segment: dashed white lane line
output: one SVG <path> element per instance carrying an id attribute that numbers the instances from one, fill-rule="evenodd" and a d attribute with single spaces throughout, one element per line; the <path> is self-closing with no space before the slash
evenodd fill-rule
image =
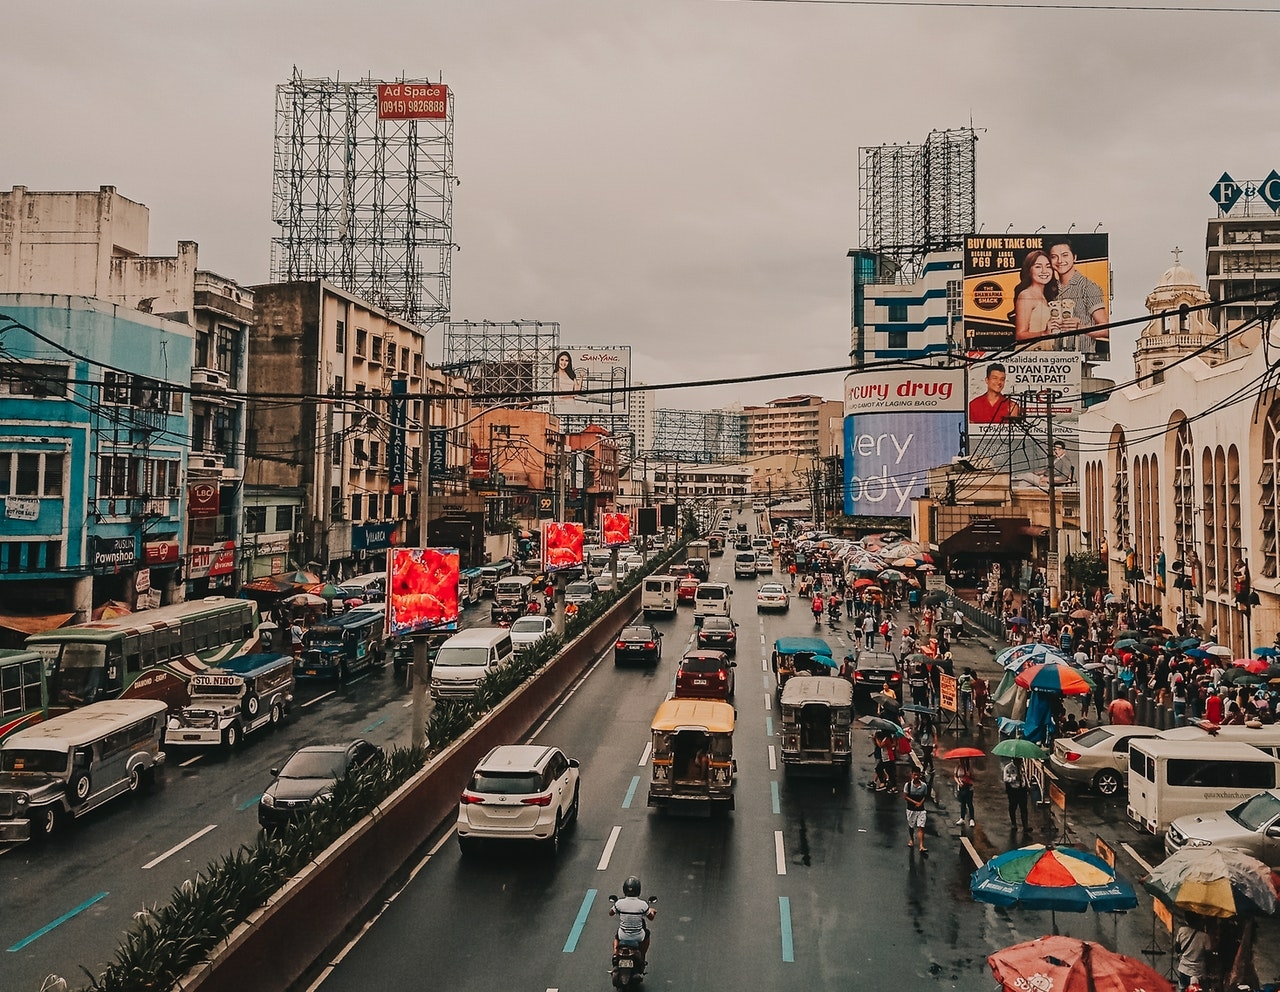
<path id="1" fill-rule="evenodd" d="M 644 767 L 648 762 L 651 753 L 652 745 L 652 741 L 646 743 L 643 749 L 638 763 L 638 767 Z"/>
<path id="2" fill-rule="evenodd" d="M 604 871 L 608 869 L 612 854 L 621 830 L 621 825 L 615 825 L 612 829 L 603 851 L 601 858 L 597 866 L 597 871 Z"/>
<path id="3" fill-rule="evenodd" d="M 202 829 L 142 866 L 142 870 L 148 870 L 161 863 L 171 856 L 216 828 L 217 824 L 210 824 Z"/>
<path id="4" fill-rule="evenodd" d="M 1127 842 L 1122 842 L 1121 846 L 1129 856 L 1133 858 L 1143 869 L 1145 873 L 1150 874 L 1153 870 L 1151 865 L 1135 851 L 1135 849 Z"/>
<path id="5" fill-rule="evenodd" d="M 302 709 L 308 708 L 332 696 L 336 695 L 336 690 L 331 690 L 301 704 Z"/>
<path id="6" fill-rule="evenodd" d="M 768 745 L 769 765 L 771 771 L 777 771 L 777 765 L 776 750 L 774 745 Z"/>
<path id="7" fill-rule="evenodd" d="M 771 710 L 772 706 L 772 693 L 765 693 L 763 699 L 764 697 L 764 707 L 766 711 Z"/>
<path id="8" fill-rule="evenodd" d="M 774 831 L 775 852 L 776 870 L 778 875 L 787 875 L 784 844 L 782 831 Z"/>

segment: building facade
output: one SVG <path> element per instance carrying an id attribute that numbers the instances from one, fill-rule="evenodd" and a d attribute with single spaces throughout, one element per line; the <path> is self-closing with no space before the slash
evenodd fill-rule
<path id="1" fill-rule="evenodd" d="M 927 358 L 939 362 L 964 350 L 962 311 L 963 275 L 963 253 L 958 250 L 931 253 L 925 258 L 919 279 L 908 283 L 892 281 L 893 269 L 886 264 L 876 265 L 874 257 L 865 252 L 849 252 L 854 265 L 851 298 L 851 364 L 855 369 L 878 361 Z M 884 278 L 883 282 L 869 282 L 877 273 Z"/>
<path id="2" fill-rule="evenodd" d="M 776 399 L 763 406 L 748 406 L 743 409 L 745 432 L 745 457 L 749 459 L 767 458 L 773 456 L 799 456 L 812 459 L 837 454 L 842 446 L 843 403 L 838 400 L 825 400 L 813 394 Z"/>

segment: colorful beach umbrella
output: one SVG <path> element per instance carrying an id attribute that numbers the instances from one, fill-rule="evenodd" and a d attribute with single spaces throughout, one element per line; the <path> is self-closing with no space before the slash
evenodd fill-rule
<path id="1" fill-rule="evenodd" d="M 1009 947 L 988 956 L 987 961 L 1002 990 L 1050 989 L 1054 992 L 1130 992 L 1140 989 L 1150 992 L 1172 992 L 1173 986 L 1167 979 L 1141 961 L 1111 951 L 1100 944 L 1069 937 L 1053 935 Z"/>
<path id="2" fill-rule="evenodd" d="M 1270 915 L 1276 911 L 1279 880 L 1266 864 L 1234 848 L 1185 848 L 1177 851 L 1154 869 L 1142 883 L 1146 889 L 1169 906 L 1215 918 L 1230 918 L 1241 915 Z"/>
<path id="3" fill-rule="evenodd" d="M 1117 877 L 1114 870 L 1096 855 L 1071 848 L 1033 844 L 997 855 L 971 875 L 971 895 L 977 901 L 1005 907 L 1016 905 L 1026 909 L 1079 912 L 1091 909 L 1102 913 L 1131 909 L 1137 906 L 1137 898 L 1132 886 Z"/>
<path id="4" fill-rule="evenodd" d="M 1016 676 L 1015 683 L 1023 688 L 1065 695 L 1085 695 L 1093 691 L 1094 683 L 1084 672 L 1064 663 L 1046 663 L 1024 669 Z"/>

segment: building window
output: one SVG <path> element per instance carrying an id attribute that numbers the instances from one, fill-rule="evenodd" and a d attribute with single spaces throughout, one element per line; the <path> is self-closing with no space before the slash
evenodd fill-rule
<path id="1" fill-rule="evenodd" d="M 908 348 L 908 334 L 905 330 L 901 331 L 891 331 L 887 333 L 889 349 L 897 349 L 899 350 Z"/>
<path id="2" fill-rule="evenodd" d="M 351 495 L 350 499 L 351 505 L 351 519 L 356 520 L 363 519 L 363 494 L 356 493 Z"/>
<path id="3" fill-rule="evenodd" d="M 345 353 L 346 349 L 346 326 L 345 321 L 340 320 L 336 322 L 335 351 L 340 354 Z"/>
<path id="4" fill-rule="evenodd" d="M 368 334 L 366 330 L 362 328 L 356 328 L 355 354 L 359 357 L 365 357 L 366 353 Z"/>
<path id="5" fill-rule="evenodd" d="M 280 505 L 275 507 L 275 524 L 274 528 L 276 532 L 292 531 L 294 518 L 294 506 L 290 504 Z"/>
<path id="6" fill-rule="evenodd" d="M 372 337 L 372 352 L 370 358 L 371 363 L 381 363 L 383 354 L 383 339 L 376 335 Z"/>
<path id="7" fill-rule="evenodd" d="M 400 366 L 401 370 L 408 370 L 409 366 L 409 347 L 402 347 L 400 350 Z"/>
<path id="8" fill-rule="evenodd" d="M 381 443 L 378 441 L 370 441 L 369 448 L 370 454 L 369 463 L 371 468 L 376 468 L 381 467 Z"/>
<path id="9" fill-rule="evenodd" d="M 888 321 L 894 323 L 901 323 L 908 321 L 908 304 L 904 302 L 887 304 Z"/>
<path id="10" fill-rule="evenodd" d="M 421 353 L 414 353 L 413 358 L 413 368 L 412 373 L 414 377 L 421 377 L 422 373 L 423 357 Z"/>
<path id="11" fill-rule="evenodd" d="M 29 396 L 37 398 L 66 397 L 69 371 L 68 366 L 14 361 L 8 362 L 0 373 L 0 395 Z"/>
<path id="12" fill-rule="evenodd" d="M 246 506 L 245 511 L 245 529 L 247 533 L 265 533 L 267 529 L 267 507 L 262 505 Z"/>
<path id="13" fill-rule="evenodd" d="M 386 359 L 385 363 L 389 372 L 394 371 L 396 364 L 396 347 L 390 340 L 386 344 Z"/>
<path id="14" fill-rule="evenodd" d="M 0 573 L 9 573 L 53 571 L 62 568 L 62 542 L 57 540 L 50 541 L 17 541 L 0 543 Z"/>

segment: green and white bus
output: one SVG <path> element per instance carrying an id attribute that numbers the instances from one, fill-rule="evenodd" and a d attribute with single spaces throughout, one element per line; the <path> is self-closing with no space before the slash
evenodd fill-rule
<path id="1" fill-rule="evenodd" d="M 15 732 L 40 722 L 47 717 L 48 711 L 43 659 L 35 651 L 2 649 L 0 653 L 0 741 Z"/>
<path id="2" fill-rule="evenodd" d="M 253 600 L 210 597 L 198 600 L 37 633 L 27 639 L 26 646 L 45 660 L 49 711 L 55 714 L 97 701 L 121 698 L 164 699 L 171 711 L 190 703 L 187 682 L 192 676 L 231 658 L 257 650 L 260 616 Z"/>

